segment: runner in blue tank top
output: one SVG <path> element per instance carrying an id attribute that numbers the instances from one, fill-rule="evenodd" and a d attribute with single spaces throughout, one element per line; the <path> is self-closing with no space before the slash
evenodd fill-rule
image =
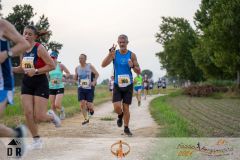
<path id="1" fill-rule="evenodd" d="M 13 25 L 12 25 L 8 22 L 4 20 L 0 20 L 0 118 L 2 114 L 8 103 L 11 104 L 13 103 L 14 80 L 14 79 L 12 71 L 11 60 L 9 57 L 14 56 L 18 56 L 25 52 L 30 46 L 29 45 L 25 39 L 17 32 Z M 21 125 L 14 129 L 9 128 L 2 124 L 0 124 L 0 137 L 16 137 L 18 138 L 25 137 L 27 133 L 26 127 L 23 125 Z M 9 40 L 10 40 L 15 43 L 14 47 L 10 48 L 10 45 Z M 22 146 L 22 150 L 24 153 L 24 146 Z M 23 141 L 21 145 L 24 145 Z"/>
<path id="2" fill-rule="evenodd" d="M 117 125 L 122 128 L 123 120 L 122 120 L 124 117 L 124 133 L 130 136 L 132 135 L 132 134 L 129 128 L 129 121 L 130 117 L 129 106 L 130 106 L 132 102 L 133 90 L 133 78 L 131 70 L 132 68 L 135 73 L 140 74 L 140 68 L 137 59 L 136 55 L 134 53 L 127 49 L 128 41 L 128 37 L 125 35 L 120 35 L 118 38 L 118 44 L 120 48 L 119 50 L 116 50 L 117 45 L 113 45 L 112 49 L 109 49 L 109 53 L 102 63 L 102 67 L 106 67 L 108 65 L 112 62 L 113 62 L 114 72 L 114 79 L 113 100 L 114 109 L 118 116 Z"/>

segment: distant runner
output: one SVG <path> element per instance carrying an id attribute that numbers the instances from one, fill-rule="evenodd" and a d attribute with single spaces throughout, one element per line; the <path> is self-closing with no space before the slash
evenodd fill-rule
<path id="1" fill-rule="evenodd" d="M 160 94 L 160 90 L 162 86 L 162 82 L 160 77 L 157 83 L 158 90 L 158 94 Z"/>
<path id="2" fill-rule="evenodd" d="M 110 78 L 108 86 L 109 86 L 109 90 L 113 96 L 114 81 L 114 76 L 110 76 L 112 77 Z"/>
<path id="3" fill-rule="evenodd" d="M 153 93 L 154 86 L 154 82 L 153 79 L 149 79 L 149 87 L 150 95 L 154 94 Z"/>
<path id="4" fill-rule="evenodd" d="M 141 106 L 141 98 L 143 86 L 143 79 L 141 75 L 139 74 L 138 73 L 134 80 L 134 89 L 136 93 L 136 97 L 138 102 L 138 106 Z"/>
<path id="5" fill-rule="evenodd" d="M 68 69 L 63 64 L 58 62 L 57 60 L 58 56 L 59 53 L 57 51 L 53 51 L 50 55 L 54 61 L 54 62 L 56 66 L 55 70 L 50 71 L 49 74 L 49 97 L 51 105 L 51 109 L 56 113 L 57 109 L 61 110 L 60 111 L 60 118 L 61 120 L 65 119 L 65 111 L 63 106 L 62 105 L 62 101 L 64 94 L 64 89 L 63 76 L 63 72 L 67 73 L 66 74 L 66 78 L 70 77 L 70 73 Z"/>
<path id="6" fill-rule="evenodd" d="M 143 80 L 144 93 L 144 97 L 145 101 L 148 94 L 149 86 L 149 82 L 148 77 L 145 73 Z"/>
<path id="7" fill-rule="evenodd" d="M 88 109 L 89 111 L 93 110 L 94 91 L 94 87 L 96 86 L 98 77 L 99 77 L 99 73 L 96 70 L 94 66 L 89 63 L 86 63 L 87 57 L 85 54 L 81 54 L 79 58 L 79 61 L 80 65 L 76 67 L 75 72 L 75 80 L 79 81 L 78 82 L 78 100 L 80 103 L 81 110 L 83 114 L 84 120 L 84 122 L 82 122 L 82 125 L 89 123 Z M 95 78 L 93 80 L 92 78 L 92 74 L 94 74 Z"/>

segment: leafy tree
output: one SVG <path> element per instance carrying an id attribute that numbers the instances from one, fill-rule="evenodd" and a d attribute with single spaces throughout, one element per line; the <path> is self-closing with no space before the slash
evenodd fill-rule
<path id="1" fill-rule="evenodd" d="M 8 15 L 5 19 L 6 19 L 13 24 L 18 31 L 22 34 L 24 30 L 25 26 L 29 25 L 33 25 L 33 21 L 30 20 L 37 14 L 33 12 L 33 7 L 30 5 L 26 5 L 26 4 L 24 5 L 17 5 L 14 7 L 13 8 L 13 12 Z"/>
<path id="2" fill-rule="evenodd" d="M 56 51 L 57 49 L 57 51 L 61 50 L 61 49 L 63 45 L 60 43 L 53 41 L 52 41 L 46 45 L 47 50 L 52 50 Z"/>
<path id="3" fill-rule="evenodd" d="M 180 79 L 186 80 L 197 81 L 201 81 L 203 78 L 202 72 L 196 65 L 192 57 L 192 49 L 196 47 L 196 39 L 197 39 L 195 31 L 192 28 L 188 21 L 182 18 L 162 17 L 162 22 L 160 26 L 160 31 L 156 34 L 157 42 L 163 45 L 164 50 L 156 54 L 159 58 L 163 68 L 167 70 L 168 76 L 173 76 L 173 77 L 178 75 Z"/>
<path id="4" fill-rule="evenodd" d="M 240 86 L 240 27 L 240 17 L 239 13 L 240 7 L 240 0 L 235 0 L 231 1 L 227 0 L 202 0 L 200 7 L 200 9 L 196 12 L 195 17 L 195 23 L 198 29 L 201 36 L 200 44 L 203 49 L 203 54 L 209 55 L 211 61 L 215 66 L 223 71 L 223 73 L 229 77 L 237 76 L 238 84 L 239 88 Z"/>
<path id="5" fill-rule="evenodd" d="M 109 83 L 109 79 L 104 79 L 101 83 L 101 85 L 108 85 Z"/>
<path id="6" fill-rule="evenodd" d="M 141 75 L 144 76 L 145 74 L 149 77 L 147 78 L 152 78 L 153 76 L 153 72 L 150 70 L 148 69 L 146 69 L 142 71 Z"/>

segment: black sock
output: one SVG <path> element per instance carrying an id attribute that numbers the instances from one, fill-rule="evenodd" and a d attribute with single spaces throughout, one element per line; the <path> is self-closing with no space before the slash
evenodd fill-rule
<path id="1" fill-rule="evenodd" d="M 122 114 L 118 115 L 118 118 L 122 119 L 123 117 L 123 111 Z"/>
<path id="2" fill-rule="evenodd" d="M 128 126 L 124 126 L 124 129 L 128 129 Z"/>
<path id="3" fill-rule="evenodd" d="M 36 140 L 40 139 L 40 136 L 34 136 L 33 139 Z"/>

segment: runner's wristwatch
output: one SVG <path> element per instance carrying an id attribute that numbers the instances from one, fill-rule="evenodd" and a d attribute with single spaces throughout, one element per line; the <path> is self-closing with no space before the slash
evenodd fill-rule
<path id="1" fill-rule="evenodd" d="M 7 51 L 8 56 L 12 57 L 13 56 L 13 52 L 10 50 Z"/>
<path id="2" fill-rule="evenodd" d="M 35 74 L 38 75 L 39 73 L 38 69 L 35 69 Z"/>

